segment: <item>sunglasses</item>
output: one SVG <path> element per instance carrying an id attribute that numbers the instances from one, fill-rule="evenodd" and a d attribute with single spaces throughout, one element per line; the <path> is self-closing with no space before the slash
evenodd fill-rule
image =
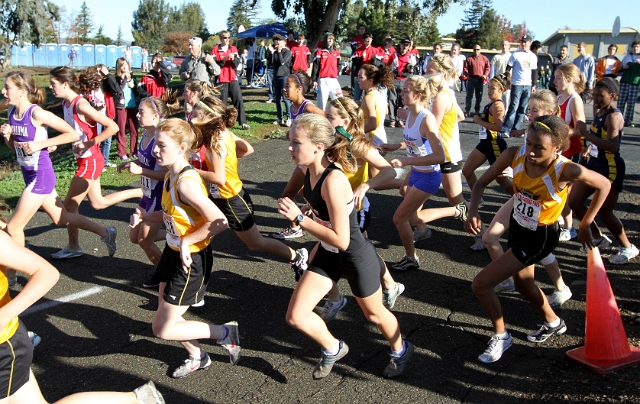
<path id="1" fill-rule="evenodd" d="M 225 36 L 221 37 L 221 39 L 230 39 L 230 37 L 228 36 Z"/>
<path id="2" fill-rule="evenodd" d="M 475 48 L 472 50 L 476 51 L 480 51 L 482 49 L 478 48 Z"/>

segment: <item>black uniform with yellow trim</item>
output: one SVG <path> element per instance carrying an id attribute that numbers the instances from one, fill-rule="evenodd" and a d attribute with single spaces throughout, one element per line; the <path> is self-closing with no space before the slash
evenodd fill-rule
<path id="1" fill-rule="evenodd" d="M 189 246 L 192 263 L 186 274 L 183 268 L 180 252 L 180 243 L 182 238 L 200 228 L 207 221 L 197 210 L 182 200 L 177 189 L 178 183 L 185 180 L 196 181 L 200 187 L 204 196 L 208 195 L 205 182 L 193 167 L 187 165 L 172 182 L 169 173 L 166 174 L 163 189 L 162 199 L 163 219 L 166 230 L 166 245 L 156 272 L 156 276 L 160 282 L 167 282 L 163 298 L 167 303 L 180 306 L 192 305 L 201 301 L 204 295 L 213 264 L 213 255 L 208 238 Z"/>
<path id="2" fill-rule="evenodd" d="M 618 192 L 622 192 L 626 168 L 625 163 L 619 152 L 623 132 L 621 129 L 617 136 L 618 146 L 618 150 L 615 152 L 607 151 L 598 147 L 590 143 L 589 152 L 589 159 L 587 165 L 588 168 L 608 178 L 612 185 L 612 188 Z M 600 116 L 595 117 L 590 127 L 590 133 L 602 139 L 609 139 L 607 131 L 604 126 L 607 116 L 613 113 L 620 113 L 619 108 L 611 109 Z"/>
<path id="3" fill-rule="evenodd" d="M 486 156 L 490 165 L 493 164 L 503 151 L 507 148 L 507 144 L 505 140 L 499 136 L 498 132 L 489 130 L 482 126 L 481 125 L 479 132 L 479 137 L 480 141 L 476 148 L 478 150 Z M 491 106 L 498 101 L 494 101 L 485 106 L 483 111 L 480 116 L 483 122 L 493 123 L 495 122 L 493 117 L 490 113 Z"/>

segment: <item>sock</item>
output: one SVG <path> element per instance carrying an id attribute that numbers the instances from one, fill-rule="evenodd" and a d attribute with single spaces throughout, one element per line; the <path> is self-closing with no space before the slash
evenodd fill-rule
<path id="1" fill-rule="evenodd" d="M 509 334 L 508 335 L 508 331 L 503 332 L 505 333 L 499 334 L 495 334 L 497 338 L 501 340 L 505 340 L 507 339 Z"/>
<path id="2" fill-rule="evenodd" d="M 341 299 L 335 302 L 330 300 L 329 299 L 330 304 L 334 307 L 340 305 L 342 302 L 342 297 L 343 297 L 341 294 L 340 298 Z"/>
<path id="3" fill-rule="evenodd" d="M 229 334 L 229 330 L 226 328 L 228 327 L 222 326 L 224 331 L 223 337 L 220 339 L 222 340 L 226 339 Z"/>
<path id="4" fill-rule="evenodd" d="M 328 356 L 334 356 L 338 354 L 340 347 L 340 345 L 339 340 L 336 340 L 335 345 L 329 350 L 323 350 L 324 354 Z"/>
<path id="5" fill-rule="evenodd" d="M 544 323 L 549 327 L 557 327 L 560 323 L 560 319 L 558 316 L 553 322 L 549 323 Z"/>
<path id="6" fill-rule="evenodd" d="M 402 340 L 402 346 L 401 350 L 397 351 L 393 351 L 392 349 L 392 355 L 398 357 L 400 357 L 404 355 L 406 351 L 406 341 L 404 340 Z"/>

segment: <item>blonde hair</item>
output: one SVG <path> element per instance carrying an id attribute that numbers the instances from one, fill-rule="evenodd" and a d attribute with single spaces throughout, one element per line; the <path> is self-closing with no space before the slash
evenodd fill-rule
<path id="1" fill-rule="evenodd" d="M 235 108 L 225 106 L 219 98 L 212 96 L 205 96 L 194 105 L 194 113 L 196 117 L 192 120 L 195 127 L 200 130 L 202 137 L 202 144 L 216 153 L 221 157 L 222 151 L 222 146 L 220 142 L 222 138 L 222 134 L 229 128 L 234 127 L 238 113 Z"/>
<path id="2" fill-rule="evenodd" d="M 353 99 L 346 97 L 340 97 L 328 102 L 332 107 L 336 109 L 338 114 L 341 119 L 348 119 L 349 123 L 345 129 L 353 138 L 350 144 L 350 151 L 357 157 L 363 157 L 372 146 L 372 145 L 367 138 L 364 129 L 364 125 L 365 119 L 363 110 L 357 105 Z M 336 136 L 336 141 L 340 141 L 341 136 Z"/>
<path id="3" fill-rule="evenodd" d="M 531 94 L 529 99 L 529 103 L 533 103 L 540 108 L 546 111 L 553 111 L 553 115 L 560 116 L 560 110 L 557 98 L 555 94 L 551 91 L 547 89 L 537 89 L 535 93 Z"/>
<path id="4" fill-rule="evenodd" d="M 46 100 L 46 91 L 41 88 L 37 88 L 34 80 L 30 74 L 18 71 L 14 71 L 7 73 L 5 80 L 10 80 L 13 85 L 20 90 L 27 91 L 27 98 L 30 103 L 39 105 L 39 106 L 43 105 Z"/>
<path id="5" fill-rule="evenodd" d="M 443 54 L 437 54 L 432 56 L 429 62 L 433 62 L 438 72 L 442 74 L 446 80 L 455 79 L 458 77 L 458 73 L 456 71 L 452 60 L 449 55 Z"/>
<path id="6" fill-rule="evenodd" d="M 582 96 L 585 91 L 586 87 L 586 79 L 577 66 L 571 63 L 558 66 L 557 71 L 561 74 L 563 78 L 571 80 L 577 93 L 578 93 Z"/>
<path id="7" fill-rule="evenodd" d="M 158 98 L 150 96 L 142 99 L 139 106 L 142 106 L 143 104 L 153 111 L 158 115 L 160 119 L 166 118 L 169 114 L 169 109 L 166 102 Z"/>
<path id="8" fill-rule="evenodd" d="M 413 91 L 421 95 L 421 99 L 420 103 L 427 108 L 429 107 L 433 99 L 437 95 L 438 91 L 436 82 L 431 78 L 434 76 L 410 76 L 405 80 L 405 85 L 410 85 Z"/>
<path id="9" fill-rule="evenodd" d="M 160 122 L 157 128 L 159 133 L 160 132 L 166 133 L 175 143 L 179 145 L 183 143 L 187 145 L 190 150 L 199 150 L 202 143 L 202 137 L 200 131 L 196 129 L 190 124 L 178 118 L 171 118 L 164 121 Z M 184 153 L 184 158 L 188 161 L 189 157 L 189 153 Z"/>

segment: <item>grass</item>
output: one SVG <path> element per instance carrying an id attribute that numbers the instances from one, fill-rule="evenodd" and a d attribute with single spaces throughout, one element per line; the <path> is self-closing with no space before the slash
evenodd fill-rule
<path id="1" fill-rule="evenodd" d="M 246 139 L 251 143 L 255 143 L 265 139 L 272 139 L 284 137 L 287 129 L 273 123 L 277 120 L 275 103 L 265 103 L 267 96 L 267 89 L 242 88 L 246 118 L 251 128 L 243 131 L 238 124 L 233 129 L 234 134 Z M 16 205 L 21 194 L 25 187 L 20 168 L 15 159 L 15 153 L 3 143 L 0 147 L 0 197 L 4 198 L 6 204 L 13 209 Z M 65 196 L 77 167 L 70 145 L 62 145 L 51 156 L 57 179 L 56 190 L 61 197 Z M 107 190 L 116 189 L 137 182 L 139 177 L 126 172 L 117 175 L 115 168 L 108 168 L 100 177 L 102 189 Z M 49 76 L 44 74 L 34 76 L 37 86 L 46 89 L 47 97 L 44 107 L 62 117 L 61 101 L 55 98 L 49 88 Z M 169 87 L 182 92 L 183 83 L 176 74 Z M 110 156 L 110 161 L 114 162 L 119 161 L 116 152 L 116 142 L 113 138 Z M 0 118 L 0 124 L 7 123 L 7 117 L 5 112 Z M 142 73 L 134 73 L 137 79 L 142 78 Z M 0 78 L 0 87 L 4 87 L 4 78 Z M 51 130 L 48 135 L 53 136 L 58 134 Z M 180 113 L 175 117 L 184 118 L 184 113 Z"/>

